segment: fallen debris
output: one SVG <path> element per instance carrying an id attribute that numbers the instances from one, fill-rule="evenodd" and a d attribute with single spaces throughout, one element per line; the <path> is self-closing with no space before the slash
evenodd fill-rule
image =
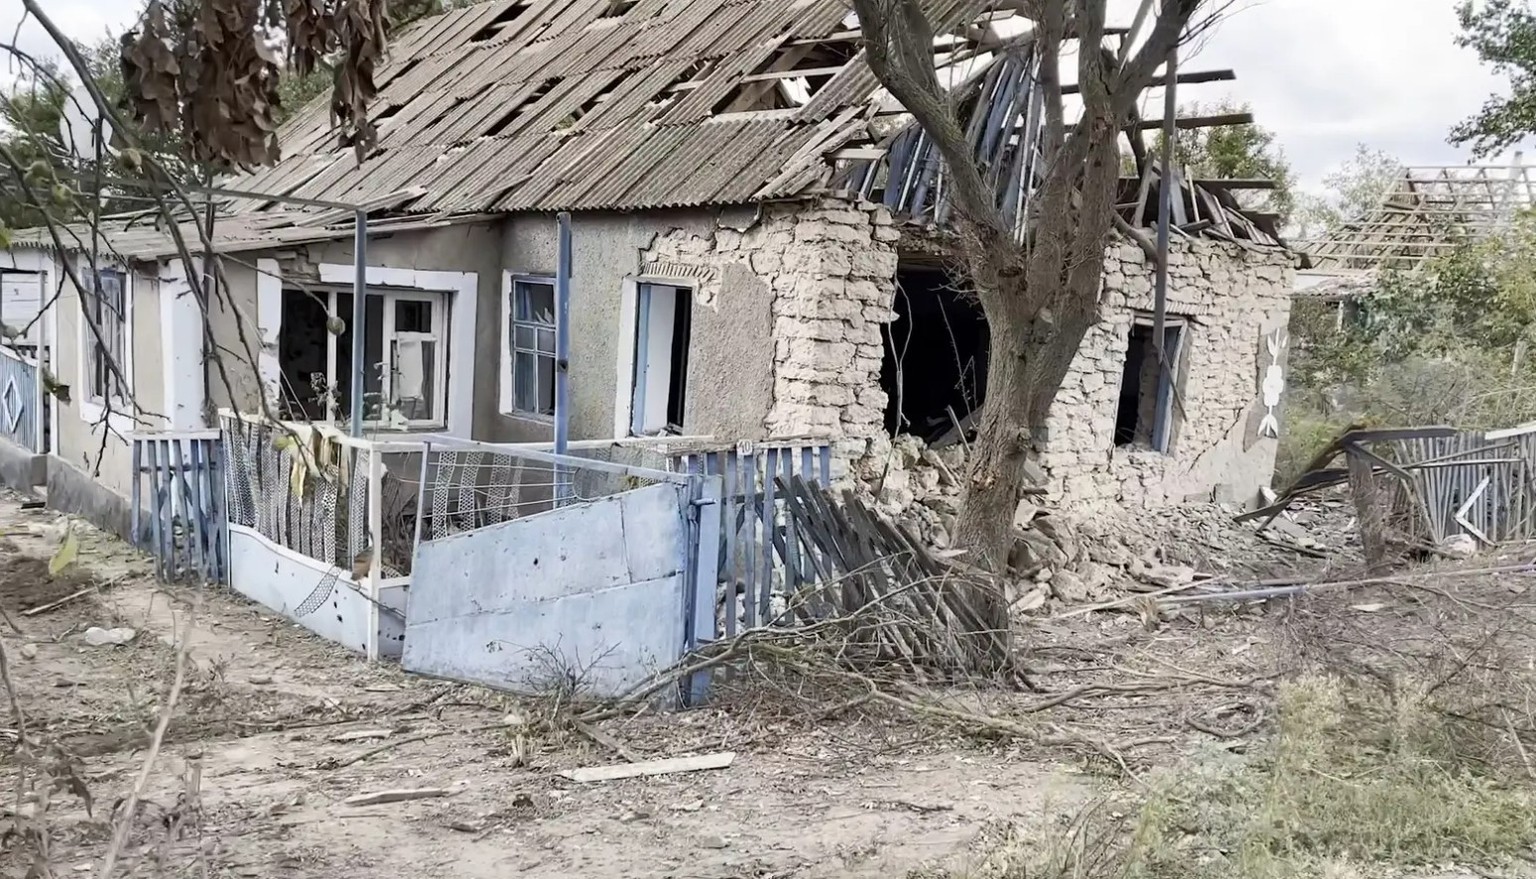
<path id="1" fill-rule="evenodd" d="M 60 599 L 22 611 L 21 616 L 26 617 L 31 617 L 42 614 L 55 609 L 78 599 L 92 594 L 98 591 L 98 587 L 93 585 L 76 591 Z"/>
<path id="2" fill-rule="evenodd" d="M 330 742 L 341 743 L 388 738 L 393 734 L 393 730 L 383 729 L 368 729 L 343 733 L 330 737 Z"/>
<path id="3" fill-rule="evenodd" d="M 433 798 L 440 798 L 449 796 L 454 792 L 447 788 L 422 788 L 418 789 L 396 789 L 352 796 L 343 801 L 342 806 L 358 807 Z"/>
<path id="4" fill-rule="evenodd" d="M 672 758 L 617 765 L 590 767 L 559 771 L 559 775 L 569 780 L 582 783 L 617 780 L 635 777 L 682 773 L 727 768 L 734 762 L 735 752 L 721 752 L 690 757 Z"/>
<path id="5" fill-rule="evenodd" d="M 121 627 L 109 629 L 94 626 L 87 629 L 83 634 L 82 639 L 89 645 L 94 647 L 111 646 L 121 646 L 129 643 L 137 636 L 137 631 L 129 627 Z"/>

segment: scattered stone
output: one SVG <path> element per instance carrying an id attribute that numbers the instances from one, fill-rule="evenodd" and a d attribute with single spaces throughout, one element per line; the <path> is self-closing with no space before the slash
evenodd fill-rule
<path id="1" fill-rule="evenodd" d="M 708 834 L 699 838 L 699 844 L 701 848 L 716 850 L 725 849 L 729 847 L 728 841 L 722 836 L 715 834 Z"/>
<path id="2" fill-rule="evenodd" d="M 82 636 L 85 643 L 92 647 L 113 646 L 120 646 L 128 644 L 135 638 L 137 633 L 135 629 L 127 627 L 123 627 L 108 629 L 93 626 L 87 629 Z"/>
<path id="3" fill-rule="evenodd" d="M 1454 559 L 1464 559 L 1472 557 L 1477 551 L 1477 545 L 1475 540 L 1470 534 L 1458 534 L 1447 538 L 1439 544 L 1439 550 L 1441 554 Z"/>
<path id="4" fill-rule="evenodd" d="M 1185 566 L 1155 565 L 1143 577 L 1146 581 L 1163 589 L 1172 589 L 1192 583 L 1195 578 L 1195 572 L 1193 568 Z"/>
<path id="5" fill-rule="evenodd" d="M 38 654 L 38 648 L 36 644 L 30 643 L 22 645 L 19 652 L 22 659 L 29 660 L 35 659 Z"/>
<path id="6" fill-rule="evenodd" d="M 1021 499 L 1016 508 L 1013 520 L 1013 526 L 1022 529 L 1027 529 L 1041 512 L 1041 508 L 1027 499 Z"/>
<path id="7" fill-rule="evenodd" d="M 1075 604 L 1085 603 L 1094 598 L 1087 585 L 1078 575 L 1068 570 L 1057 570 L 1050 580 L 1050 589 L 1055 598 L 1066 603 Z"/>
<path id="8" fill-rule="evenodd" d="M 1036 586 L 1024 591 L 1010 602 L 1011 610 L 1017 613 L 1027 613 L 1038 609 L 1046 603 L 1047 597 L 1047 589 Z"/>
<path id="9" fill-rule="evenodd" d="M 248 677 L 248 682 L 253 685 L 262 686 L 273 684 L 273 678 L 269 675 L 259 674 Z"/>

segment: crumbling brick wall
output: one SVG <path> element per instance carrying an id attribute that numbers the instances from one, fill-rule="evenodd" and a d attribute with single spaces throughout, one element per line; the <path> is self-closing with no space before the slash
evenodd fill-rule
<path id="1" fill-rule="evenodd" d="M 721 225 L 710 240 L 682 233 L 661 236 L 642 256 L 646 271 L 695 279 L 697 299 L 707 305 L 730 276 L 728 269 L 746 267 L 771 295 L 774 344 L 773 363 L 761 365 L 773 373 L 773 402 L 764 424 L 767 436 L 824 436 L 842 439 L 871 437 L 882 430 L 887 399 L 879 383 L 883 351 L 881 325 L 894 317 L 891 306 L 897 262 L 895 243 L 898 236 L 888 211 L 875 205 L 830 199 L 819 204 L 768 205 L 753 221 L 734 228 Z M 742 369 L 758 369 L 758 364 L 742 364 Z"/>
<path id="2" fill-rule="evenodd" d="M 1087 509 L 1112 503 L 1160 505 L 1211 496 L 1246 501 L 1269 481 L 1277 441 L 1259 434 L 1260 382 L 1268 362 L 1264 337 L 1287 325 L 1293 260 L 1288 254 L 1196 239 L 1174 244 L 1167 313 L 1187 320 L 1173 441 L 1167 453 L 1115 446 L 1114 427 L 1134 313 L 1153 309 L 1153 270 L 1140 248 L 1127 243 L 1108 248 L 1100 305 L 1103 321 L 1088 332 L 1052 413 L 1044 465 L 1049 498 Z M 866 483 L 878 472 L 889 478 L 892 446 L 883 429 L 887 396 L 880 386 L 884 324 L 892 319 L 899 233 L 885 208 L 830 198 L 818 204 L 771 205 L 739 223 L 723 219 L 710 238 L 683 232 L 660 236 L 642 256 L 645 272 L 695 278 L 697 299 L 707 306 L 734 277 L 745 276 L 771 298 L 773 337 L 772 403 L 763 420 L 764 436 L 827 436 L 837 440 L 838 460 Z M 893 508 L 911 504 L 905 491 L 891 498 Z"/>
<path id="3" fill-rule="evenodd" d="M 1138 246 L 1123 243 L 1108 250 L 1100 301 L 1102 322 L 1089 331 L 1051 412 L 1047 450 L 1041 461 L 1050 477 L 1048 492 L 1081 508 L 1110 503 L 1156 506 L 1200 499 L 1249 502 L 1270 480 L 1278 440 L 1262 435 L 1258 425 L 1264 410 L 1260 385 L 1270 359 L 1266 340 L 1279 331 L 1282 341 L 1289 316 L 1294 259 L 1288 254 L 1199 239 L 1178 243 L 1171 254 L 1167 314 L 1186 319 L 1171 442 L 1165 453 L 1142 446 L 1116 447 L 1114 429 L 1130 334 L 1137 314 L 1153 311 L 1153 267 Z"/>

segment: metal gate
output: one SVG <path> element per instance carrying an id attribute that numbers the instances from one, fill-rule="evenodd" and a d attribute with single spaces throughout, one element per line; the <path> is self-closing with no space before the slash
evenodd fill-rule
<path id="1" fill-rule="evenodd" d="M 402 665 L 410 671 L 527 692 L 569 689 L 572 696 L 615 696 L 681 658 L 693 645 L 698 599 L 698 498 L 709 479 L 588 457 L 552 454 L 524 447 L 430 442 L 423 459 L 418 543 L 413 562 Z"/>

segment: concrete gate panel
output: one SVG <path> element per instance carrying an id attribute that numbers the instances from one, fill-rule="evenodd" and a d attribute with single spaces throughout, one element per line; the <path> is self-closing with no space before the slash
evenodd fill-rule
<path id="1" fill-rule="evenodd" d="M 683 654 L 688 530 L 686 485 L 662 483 L 419 544 L 414 558 L 402 664 L 409 671 L 525 692 L 545 692 L 560 678 L 579 681 L 587 696 L 613 696 L 677 660 Z"/>

